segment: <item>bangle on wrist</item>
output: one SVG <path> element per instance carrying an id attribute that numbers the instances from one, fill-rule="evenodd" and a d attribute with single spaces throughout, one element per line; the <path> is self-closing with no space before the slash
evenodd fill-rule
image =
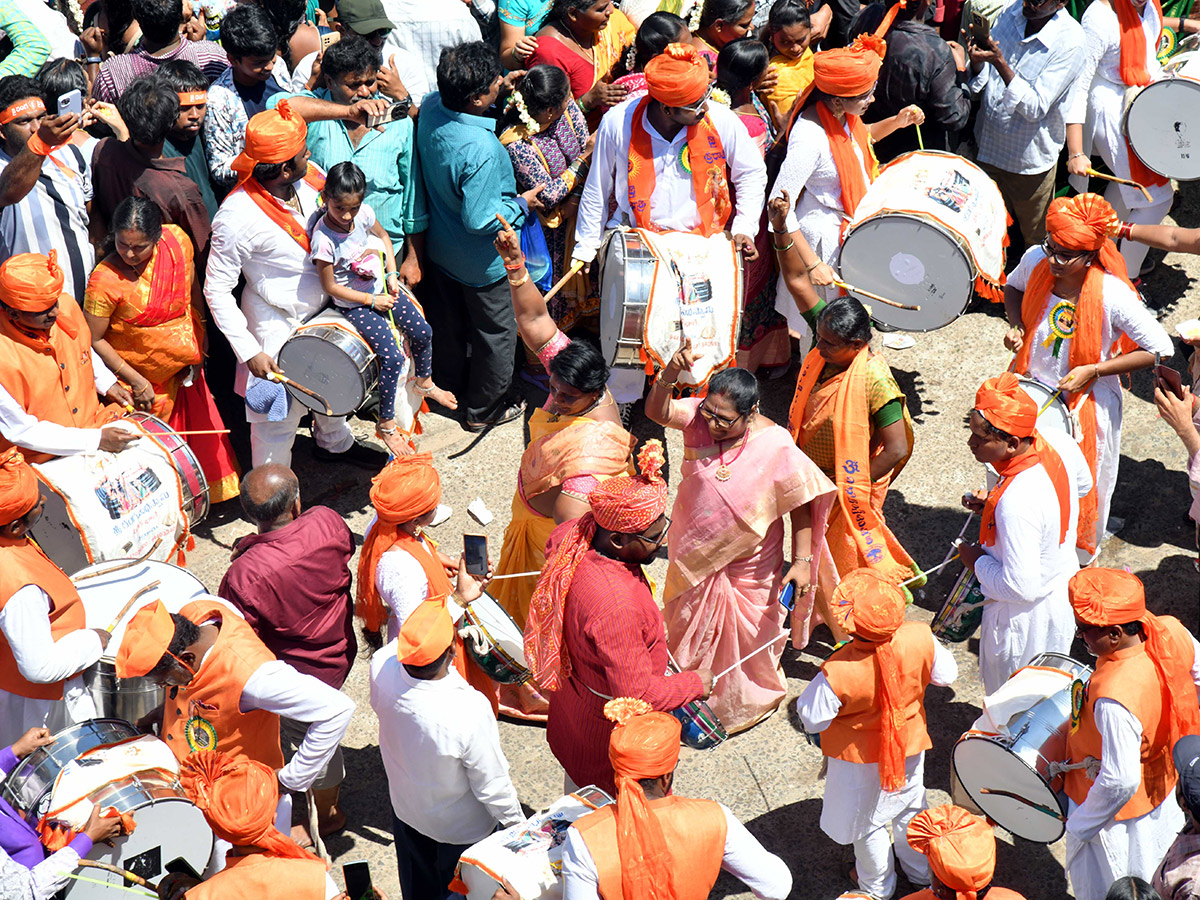
<path id="1" fill-rule="evenodd" d="M 772 246 L 775 251 L 781 252 L 785 252 L 790 249 L 794 246 L 794 239 L 789 241 L 787 245 L 781 247 L 772 240 Z"/>
<path id="2" fill-rule="evenodd" d="M 1087 159 L 1088 155 L 1082 152 L 1071 153 L 1067 160 L 1070 160 L 1079 157 L 1083 157 Z"/>
<path id="3" fill-rule="evenodd" d="M 102 58 L 98 56 L 90 56 L 85 59 L 85 64 L 94 64 L 98 65 L 102 63 Z"/>
<path id="4" fill-rule="evenodd" d="M 507 271 L 514 272 L 525 266 L 525 258 L 522 256 L 520 260 L 513 264 L 504 263 L 504 267 Z"/>
<path id="5" fill-rule="evenodd" d="M 527 271 L 522 277 L 516 280 L 509 278 L 508 283 L 513 287 L 517 287 L 529 281 L 531 279 Z"/>
<path id="6" fill-rule="evenodd" d="M 797 563 L 811 563 L 814 558 L 812 554 L 806 556 L 796 557 L 793 560 L 793 566 Z"/>
<path id="7" fill-rule="evenodd" d="M 1122 222 L 1119 226 L 1116 236 L 1118 240 L 1131 238 L 1131 230 L 1133 226 L 1132 223 L 1126 222 Z"/>
<path id="8" fill-rule="evenodd" d="M 823 262 L 819 259 L 818 259 L 809 264 L 806 265 L 806 271 L 810 273 Z"/>
<path id="9" fill-rule="evenodd" d="M 1095 372 L 1093 380 L 1098 380 L 1102 377 L 1100 371 L 1098 362 L 1097 364 L 1094 364 L 1094 368 Z"/>

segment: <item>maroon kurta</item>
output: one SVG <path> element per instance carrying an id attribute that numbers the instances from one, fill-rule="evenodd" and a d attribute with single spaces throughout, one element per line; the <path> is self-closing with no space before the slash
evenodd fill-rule
<path id="1" fill-rule="evenodd" d="M 576 570 L 565 602 L 563 632 L 564 652 L 569 653 L 573 674 L 550 698 L 547 738 L 550 748 L 576 786 L 594 784 L 615 796 L 614 778 L 608 755 L 609 737 L 613 726 L 601 712 L 608 696 L 642 698 L 657 710 L 669 711 L 699 697 L 703 690 L 699 676 L 693 672 L 667 676 L 668 656 L 664 622 L 639 565 L 624 564 L 589 550 Z M 561 525 L 551 539 L 552 546 L 561 536 Z"/>
<path id="2" fill-rule="evenodd" d="M 237 543 L 237 555 L 223 579 L 217 594 L 236 606 L 266 646 L 278 658 L 336 688 L 341 688 L 357 653 L 349 563 L 354 550 L 354 537 L 340 515 L 328 507 L 316 506 L 302 512 L 296 520 L 277 531 L 246 536 Z"/>

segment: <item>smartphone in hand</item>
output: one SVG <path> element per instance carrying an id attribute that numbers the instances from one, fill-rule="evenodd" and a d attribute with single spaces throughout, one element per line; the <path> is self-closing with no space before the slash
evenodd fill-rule
<path id="1" fill-rule="evenodd" d="M 463 554 L 465 560 L 467 573 L 477 578 L 483 578 L 487 576 L 488 563 L 487 536 L 480 534 L 463 534 L 464 549 Z"/>

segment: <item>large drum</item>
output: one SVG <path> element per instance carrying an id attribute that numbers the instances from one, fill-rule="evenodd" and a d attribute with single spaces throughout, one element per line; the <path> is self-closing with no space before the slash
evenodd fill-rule
<path id="1" fill-rule="evenodd" d="M 1200 52 L 1192 50 L 1174 55 L 1163 67 L 1164 77 L 1138 91 L 1127 104 L 1122 127 L 1131 149 L 1148 168 L 1161 175 L 1182 181 L 1200 180 Z"/>
<path id="2" fill-rule="evenodd" d="M 1047 653 L 1036 657 L 1031 664 L 1015 673 L 1003 686 L 985 699 L 983 715 L 955 745 L 952 755 L 953 773 L 973 803 L 997 824 L 1019 837 L 1038 843 L 1052 843 L 1064 833 L 1067 807 L 1060 795 L 1062 776 L 1055 766 L 1067 760 L 1066 743 L 1074 712 L 1082 705 L 1082 695 L 1092 668 L 1061 654 Z"/>
<path id="3" fill-rule="evenodd" d="M 974 163 L 953 154 L 930 151 L 914 151 L 899 157 L 884 167 L 857 207 L 842 241 L 838 263 L 842 278 L 850 284 L 907 305 L 920 306 L 920 311 L 899 309 L 864 298 L 876 320 L 900 330 L 926 332 L 948 325 L 966 310 L 977 285 L 989 292 L 999 291 L 1004 271 L 1004 242 L 1008 221 L 1003 199 L 994 182 Z"/>
<path id="4" fill-rule="evenodd" d="M 608 233 L 600 255 L 601 349 L 606 360 L 611 366 L 641 368 L 649 361 L 661 368 L 689 337 L 694 352 L 702 356 L 692 370 L 681 373 L 679 384 L 692 387 L 704 384 L 712 373 L 733 364 L 744 296 L 744 278 L 740 255 L 725 234 L 704 237 L 688 233 L 621 229 Z"/>
<path id="5" fill-rule="evenodd" d="M 86 858 L 114 865 L 153 881 L 173 870 L 203 873 L 212 851 L 213 837 L 201 811 L 188 801 L 177 781 L 178 765 L 170 748 L 158 739 L 140 735 L 126 722 L 98 719 L 83 722 L 57 733 L 52 744 L 36 750 L 17 765 L 0 786 L 0 795 L 34 828 L 47 813 L 80 828 L 92 803 L 132 814 L 136 826 L 132 834 L 116 838 L 112 846 L 97 844 Z M 110 900 L 117 892 L 106 886 L 73 880 L 62 895 L 73 900 Z M 125 882 L 120 876 L 91 868 L 86 877 L 120 886 Z"/>
<path id="6" fill-rule="evenodd" d="M 980 626 L 982 619 L 984 599 L 978 579 L 971 570 L 964 568 L 953 587 L 941 609 L 934 618 L 931 627 L 935 636 L 941 640 L 958 643 L 968 640 Z"/>
<path id="7" fill-rule="evenodd" d="M 1039 411 L 1037 425 L 1039 430 L 1053 430 L 1067 433 L 1078 441 L 1080 437 L 1080 427 L 1075 417 L 1060 394 L 1053 389 L 1031 378 L 1019 376 L 1021 389 L 1038 404 Z"/>
<path id="8" fill-rule="evenodd" d="M 375 353 L 350 321 L 333 307 L 321 312 L 297 328 L 279 351 L 278 364 L 288 378 L 313 391 L 327 402 L 333 416 L 349 415 L 361 407 L 378 381 L 380 365 Z M 325 407 L 310 395 L 289 386 L 292 397 L 316 412 L 327 413 Z"/>
<path id="9" fill-rule="evenodd" d="M 143 556 L 154 548 L 150 558 L 167 561 L 180 548 L 190 529 L 202 521 L 209 509 L 208 485 L 201 466 L 186 441 L 161 420 L 144 413 L 134 413 L 121 420 L 142 436 L 119 453 L 97 451 L 58 458 L 33 466 L 46 489 L 45 513 L 30 532 L 47 556 L 69 575 L 97 561 Z"/>
<path id="10" fill-rule="evenodd" d="M 465 607 L 464 620 L 467 624 L 478 627 L 487 639 L 487 645 L 478 645 L 470 639 L 464 642 L 467 651 L 484 672 L 495 681 L 502 684 L 524 684 L 530 677 L 524 653 L 522 632 L 508 612 L 489 594 L 485 593 Z"/>
<path id="11" fill-rule="evenodd" d="M 185 605 L 205 593 L 205 586 L 188 571 L 166 563 L 150 561 L 110 561 L 91 566 L 75 574 L 73 578 L 83 603 L 87 628 L 106 629 L 112 627 L 112 636 L 104 656 L 83 673 L 84 684 L 92 696 L 99 716 L 133 723 L 157 707 L 164 699 L 164 688 L 146 678 L 117 678 L 115 670 L 115 654 L 123 638 L 126 624 L 142 607 L 160 600 L 170 612 L 177 612 Z"/>
<path id="12" fill-rule="evenodd" d="M 490 900 L 502 879 L 508 880 L 523 900 L 561 900 L 563 893 L 561 877 L 562 866 L 561 859 L 567 830 L 573 822 L 594 810 L 613 803 L 612 797 L 598 788 L 589 785 L 561 798 L 543 812 L 536 813 L 523 822 L 490 835 L 463 853 L 456 868 L 456 879 L 463 883 L 468 900 Z"/>

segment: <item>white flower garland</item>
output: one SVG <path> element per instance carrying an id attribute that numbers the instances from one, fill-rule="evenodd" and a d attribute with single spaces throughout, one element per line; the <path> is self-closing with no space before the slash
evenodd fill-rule
<path id="1" fill-rule="evenodd" d="M 696 0 L 696 4 L 693 8 L 691 15 L 688 21 L 688 27 L 691 32 L 695 33 L 699 28 L 705 5 L 705 0 Z"/>
<path id="2" fill-rule="evenodd" d="M 83 13 L 77 0 L 66 0 L 67 10 L 74 25 L 75 32 L 78 33 L 82 30 L 83 18 Z"/>
<path id="3" fill-rule="evenodd" d="M 732 107 L 732 100 L 729 94 L 725 90 L 718 88 L 714 88 L 711 92 L 710 96 L 712 100 L 726 107 Z"/>
<path id="4" fill-rule="evenodd" d="M 529 113 L 523 97 L 519 90 L 514 90 L 510 95 L 508 103 L 508 108 L 512 108 L 515 104 L 519 120 L 530 135 L 537 134 L 540 130 L 540 126 Z"/>

